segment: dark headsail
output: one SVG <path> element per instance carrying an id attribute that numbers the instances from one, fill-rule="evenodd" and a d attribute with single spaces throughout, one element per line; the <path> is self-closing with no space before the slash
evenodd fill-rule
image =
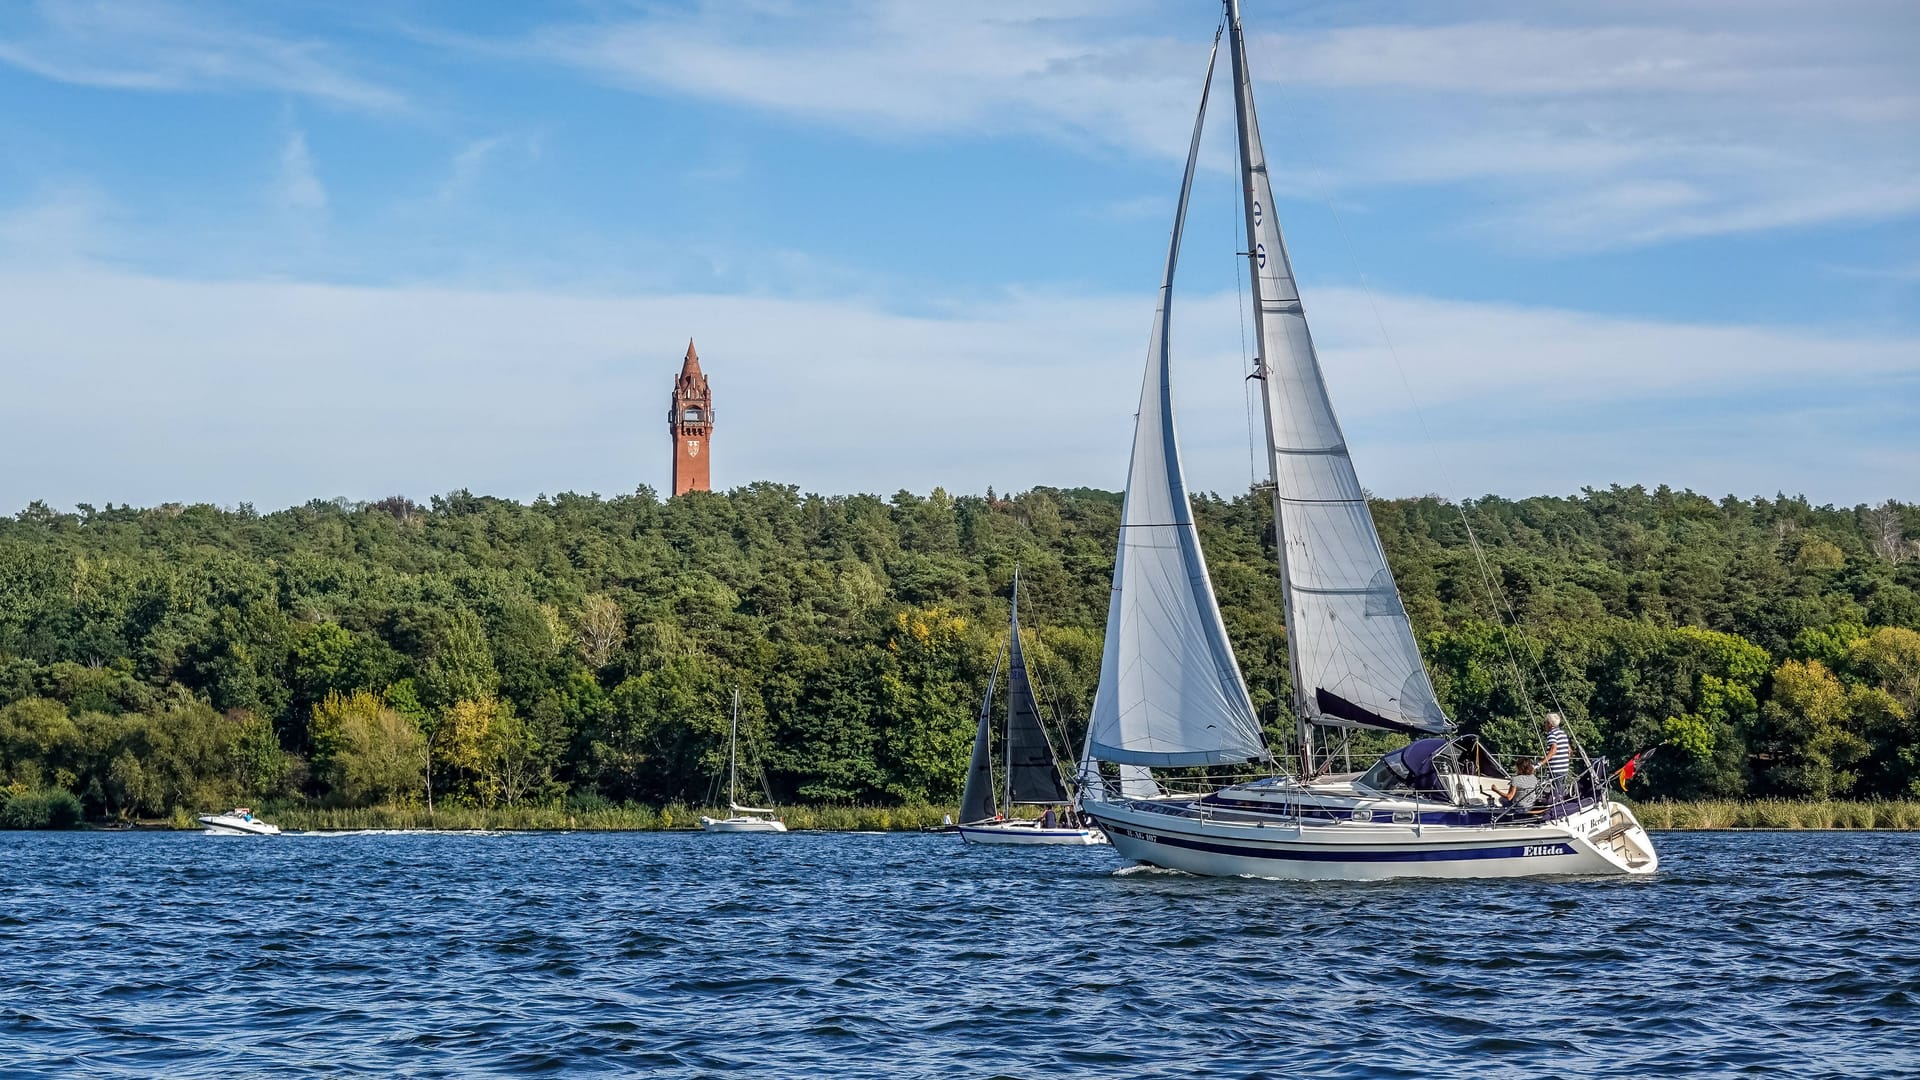
<path id="1" fill-rule="evenodd" d="M 1019 639 L 1016 613 L 1011 633 L 1007 738 L 1008 784 L 1011 803 L 1063 804 L 1069 801 L 1051 749 L 1042 727 Z"/>
<path id="2" fill-rule="evenodd" d="M 995 813 L 994 787 L 990 743 L 991 708 L 999 664 L 998 659 L 986 695 L 982 702 L 961 803 L 959 822 L 970 823 L 992 818 Z"/>

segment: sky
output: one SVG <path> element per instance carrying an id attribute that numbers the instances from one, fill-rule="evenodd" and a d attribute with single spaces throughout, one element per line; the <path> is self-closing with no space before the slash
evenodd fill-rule
<path id="1" fill-rule="evenodd" d="M 0 13 L 0 506 L 183 502 L 280 508 L 318 498 L 629 491 L 668 486 L 667 397 L 688 341 L 695 340 L 715 392 L 714 485 L 772 481 L 826 493 L 1120 486 L 1182 159 L 1219 10 L 1206 0 L 579 0 L 575 2 L 14 0 Z M 1243 0 L 1261 121 L 1286 234 L 1324 366 L 1363 483 L 1377 495 L 1522 496 L 1637 483 L 1745 496 L 1802 493 L 1819 505 L 1920 499 L 1920 7 L 1907 0 L 1612 0 Z M 1173 309 L 1176 402 L 1190 487 L 1235 494 L 1255 479 L 1231 108 L 1223 90 L 1211 114 Z"/>

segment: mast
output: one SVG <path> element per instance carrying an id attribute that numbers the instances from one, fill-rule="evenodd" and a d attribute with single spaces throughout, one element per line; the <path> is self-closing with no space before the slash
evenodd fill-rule
<path id="1" fill-rule="evenodd" d="M 1009 698 L 1003 747 L 1006 760 L 1003 780 L 1004 784 L 1003 813 L 1010 817 L 1013 804 L 1013 769 L 1014 679 L 1010 661 Z M 1010 601 L 1010 656 L 1017 656 L 1019 650 L 1017 609 L 1018 605 L 1018 568 L 1016 564 L 1013 578 Z"/>
<path id="2" fill-rule="evenodd" d="M 1247 235 L 1246 253 L 1254 300 L 1255 342 L 1265 343 L 1265 315 L 1260 278 L 1262 251 L 1257 231 L 1260 209 L 1252 179 L 1250 144 L 1251 112 L 1251 77 L 1246 58 L 1238 0 L 1225 0 L 1230 37 L 1230 55 L 1235 84 L 1236 128 L 1239 157 L 1243 170 L 1243 210 Z M 1261 393 L 1272 513 L 1275 528 L 1276 554 L 1285 620 L 1289 634 L 1288 650 L 1293 700 L 1290 704 L 1297 718 L 1301 777 L 1313 776 L 1312 724 L 1301 700 L 1304 683 L 1292 637 L 1295 631 L 1290 574 L 1287 567 L 1285 529 L 1282 500 L 1275 464 L 1278 455 L 1270 394 Z M 1255 377 L 1264 381 L 1270 369 L 1263 351 L 1256 359 Z M 1257 168 L 1265 171 L 1264 160 Z"/>
<path id="3" fill-rule="evenodd" d="M 1435 694 L 1329 394 L 1277 216 L 1257 120 L 1238 0 L 1226 0 L 1236 92 L 1236 110 L 1258 355 L 1258 367 L 1272 486 L 1277 550 L 1304 777 L 1315 774 L 1314 726 L 1369 727 L 1411 734 L 1435 734 L 1451 726 Z"/>
<path id="4" fill-rule="evenodd" d="M 739 696 L 739 690 L 737 685 L 733 691 L 730 728 L 729 779 L 729 801 L 730 807 L 737 804 L 737 731 Z"/>

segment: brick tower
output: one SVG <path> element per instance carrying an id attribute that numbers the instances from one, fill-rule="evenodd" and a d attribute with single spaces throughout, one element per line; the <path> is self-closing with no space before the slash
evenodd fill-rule
<path id="1" fill-rule="evenodd" d="M 675 382 L 669 417 L 669 425 L 674 444 L 672 494 L 676 496 L 692 491 L 710 491 L 711 435 L 714 415 L 708 379 L 702 372 L 697 353 L 690 339 L 681 370 Z"/>

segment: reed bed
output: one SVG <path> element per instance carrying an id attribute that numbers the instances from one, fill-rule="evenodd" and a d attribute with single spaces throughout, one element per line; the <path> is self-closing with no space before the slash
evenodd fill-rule
<path id="1" fill-rule="evenodd" d="M 1649 801 L 1632 804 L 1644 827 L 1656 830 L 1776 829 L 1781 830 L 1920 830 L 1920 800 L 1867 801 L 1756 799 L 1752 800 Z"/>
<path id="2" fill-rule="evenodd" d="M 355 808 L 324 808 L 292 804 L 262 809 L 261 816 L 290 831 L 432 830 L 444 831 L 649 831 L 699 829 L 701 816 L 729 817 L 727 809 L 674 803 L 659 807 L 636 804 L 588 806 L 563 805 L 499 807 L 439 806 L 430 814 L 424 806 L 408 805 Z M 908 831 L 941 823 L 943 816 L 955 812 L 951 807 L 910 805 L 895 807 L 849 806 L 792 806 L 777 809 L 791 831 Z"/>
<path id="3" fill-rule="evenodd" d="M 726 809 L 674 803 L 659 807 L 637 804 L 565 805 L 499 807 L 439 806 L 431 814 L 422 805 L 396 805 L 359 808 L 329 808 L 290 804 L 263 808 L 261 816 L 290 831 L 419 830 L 456 831 L 649 831 L 698 829 L 701 816 L 727 817 Z M 1870 801 L 1760 799 L 1752 800 L 1647 801 L 1630 804 L 1648 829 L 1687 831 L 1743 829 L 1815 830 L 1920 830 L 1920 800 Z M 793 806 L 778 808 L 781 818 L 793 831 L 911 831 L 940 824 L 955 808 L 929 805 L 873 806 Z M 181 812 L 170 823 L 176 828 L 200 828 L 191 815 Z"/>

